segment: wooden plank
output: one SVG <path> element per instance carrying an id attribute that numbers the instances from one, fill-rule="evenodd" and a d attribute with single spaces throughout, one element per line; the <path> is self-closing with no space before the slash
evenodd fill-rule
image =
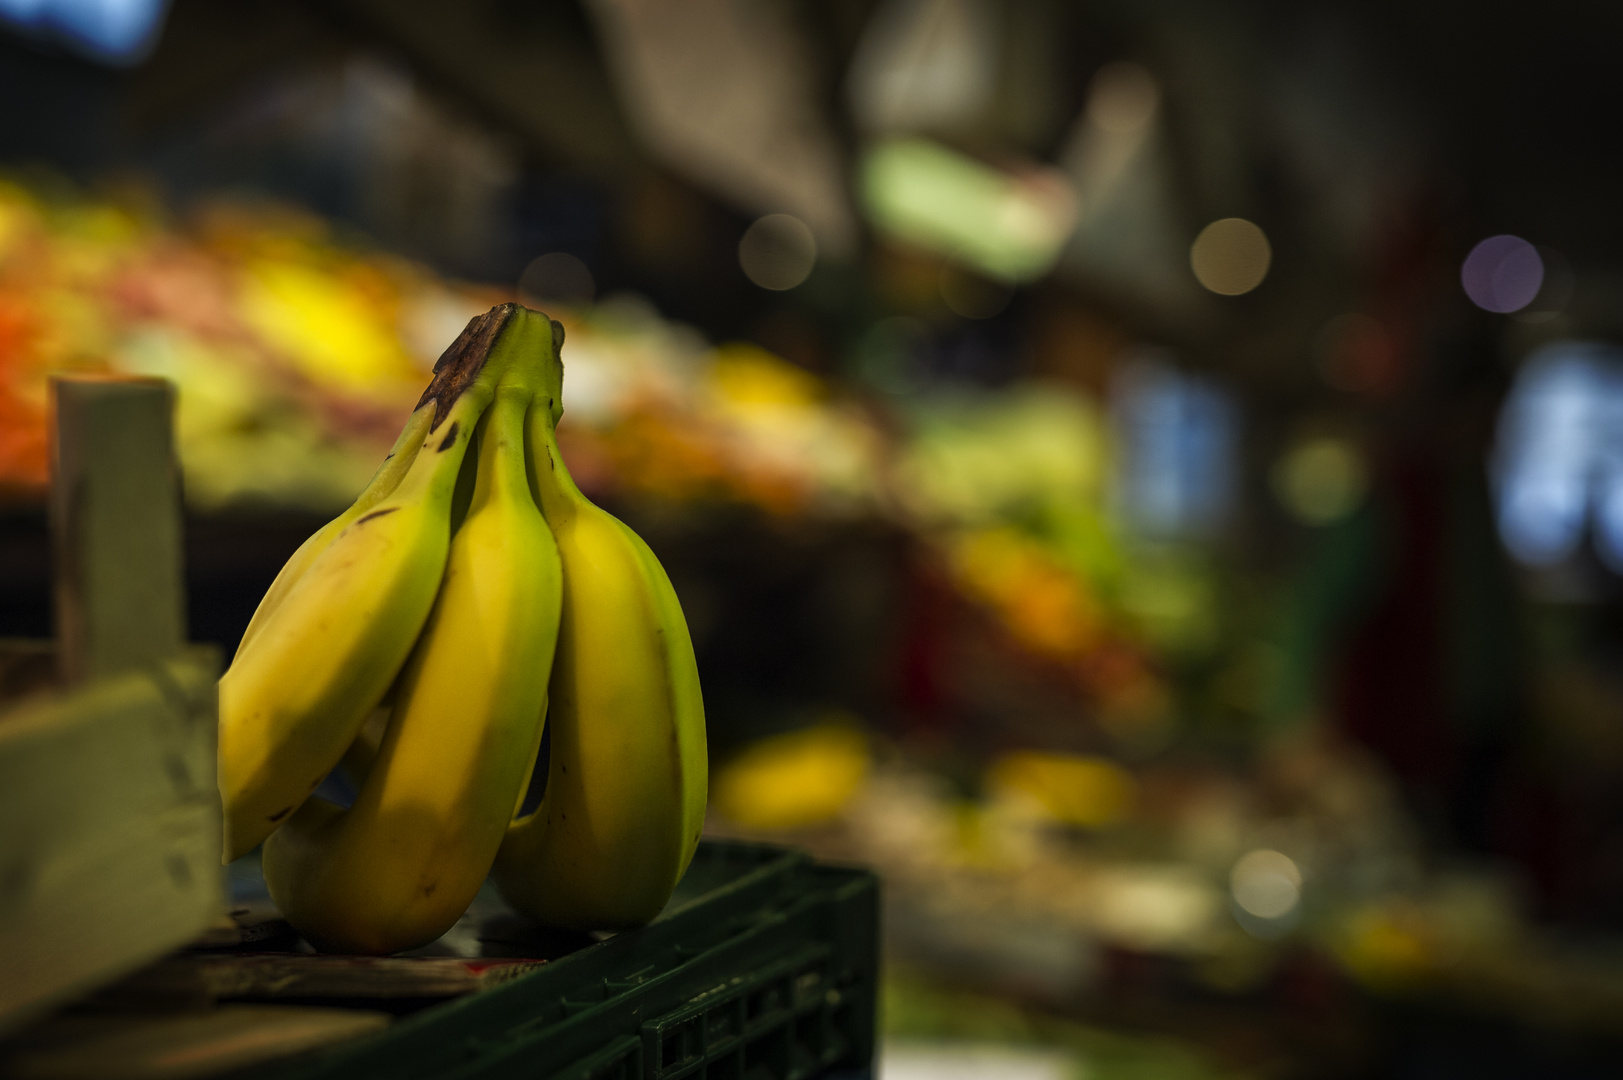
<path id="1" fill-rule="evenodd" d="M 97 993 L 90 1001 L 97 1007 L 153 1006 L 161 1003 L 183 1006 L 227 1000 L 328 999 L 439 999 L 476 992 L 511 980 L 545 965 L 545 960 L 427 956 L 382 957 L 285 953 L 228 953 L 184 952 L 164 959 Z"/>
<path id="2" fill-rule="evenodd" d="M 54 1004 L 127 973 L 203 933 L 224 909 L 223 878 L 218 863 L 221 830 L 215 759 L 217 656 L 212 649 L 191 651 L 125 675 L 100 679 L 74 692 L 25 700 L 0 723 L 0 1031 L 17 1025 Z"/>
<path id="3" fill-rule="evenodd" d="M 154 379 L 60 378 L 52 381 L 56 420 L 51 499 L 56 587 L 56 614 L 62 672 L 71 684 L 175 655 L 185 642 L 179 481 L 171 443 L 173 392 L 167 381 Z"/>
<path id="4" fill-rule="evenodd" d="M 67 1015 L 50 1021 L 0 1051 L 0 1072 L 12 1080 L 177 1080 L 214 1075 L 381 1031 L 392 1021 L 387 1013 L 356 1009 L 241 1004 L 194 1012 L 150 1015 L 110 1014 Z"/>

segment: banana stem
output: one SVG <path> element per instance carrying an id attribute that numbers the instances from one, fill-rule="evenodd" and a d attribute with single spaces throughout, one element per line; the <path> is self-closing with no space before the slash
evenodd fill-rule
<path id="1" fill-rule="evenodd" d="M 412 413 L 390 451 L 351 508 L 353 514 L 363 513 L 391 494 L 409 470 L 421 447 L 433 415 L 433 409 L 419 408 Z"/>
<path id="2" fill-rule="evenodd" d="M 437 432 L 454 407 L 469 390 L 481 384 L 493 385 L 500 377 L 511 358 L 498 347 L 502 338 L 512 336 L 505 333 L 515 314 L 525 311 L 516 304 L 508 303 L 496 306 L 471 320 L 460 335 L 436 362 L 432 379 L 419 400 L 417 408 L 421 409 L 431 402 L 435 405 L 430 433 Z"/>
<path id="3" fill-rule="evenodd" d="M 531 396 L 524 388 L 504 382 L 497 390 L 495 403 L 487 413 L 488 419 L 482 433 L 473 506 L 482 506 L 494 499 L 522 497 L 529 493 L 523 450 L 525 432 L 524 421 L 531 404 Z"/>
<path id="4" fill-rule="evenodd" d="M 548 523 L 555 531 L 573 522 L 585 497 L 569 473 L 557 443 L 553 419 L 545 408 L 531 409 L 529 424 L 531 449 L 533 494 Z"/>
<path id="5" fill-rule="evenodd" d="M 426 457 L 436 458 L 448 454 L 443 463 L 449 468 L 438 468 L 438 464 L 411 468 L 396 489 L 395 497 L 408 502 L 422 498 L 448 497 L 456 485 L 461 462 L 472 440 L 473 432 L 495 394 L 489 383 L 477 382 L 462 391 L 448 416 L 449 422 L 438 429 L 429 431 L 419 450 L 419 464 Z"/>
<path id="6" fill-rule="evenodd" d="M 527 422 L 531 493 L 552 528 L 560 527 L 572 520 L 577 505 L 584 497 L 567 471 L 553 431 L 562 413 L 561 399 L 563 368 L 559 353 L 564 337 L 563 327 L 543 313 L 520 307 L 513 313 L 492 350 L 504 366 L 499 392 L 518 391 L 529 401 Z"/>

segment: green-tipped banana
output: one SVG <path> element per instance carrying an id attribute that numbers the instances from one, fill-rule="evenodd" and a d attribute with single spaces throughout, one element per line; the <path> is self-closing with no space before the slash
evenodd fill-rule
<path id="1" fill-rule="evenodd" d="M 707 763 L 702 702 L 691 641 L 676 597 L 657 559 L 633 531 L 585 498 L 567 472 L 554 436 L 563 369 L 554 348 L 519 362 L 537 364 L 555 404 L 550 412 L 537 408 L 530 413 L 530 448 L 536 497 L 558 543 L 563 569 L 562 618 L 549 691 L 550 760 L 544 797 L 537 812 L 510 825 L 493 872 L 502 892 L 515 907 L 548 924 L 585 929 L 613 929 L 645 924 L 662 909 L 692 856 L 702 829 L 707 786 Z"/>
<path id="2" fill-rule="evenodd" d="M 528 388 L 504 381 L 481 432 L 476 485 L 469 512 L 451 542 L 443 587 L 398 685 L 394 710 L 355 804 L 346 811 L 311 798 L 265 843 L 264 868 L 271 895 L 291 924 L 315 945 L 331 951 L 385 954 L 421 945 L 441 935 L 461 916 L 485 879 L 521 794 L 540 740 L 549 669 L 558 632 L 562 581 L 558 550 L 528 488 L 524 447 Z M 505 331 L 499 349 L 535 329 L 528 319 L 518 319 Z"/>
<path id="3" fill-rule="evenodd" d="M 486 363 L 491 345 L 517 306 L 504 305 L 475 320 L 441 360 L 418 411 L 432 409 L 434 419 L 395 488 L 333 535 L 265 613 L 220 681 L 219 780 L 225 815 L 224 858 L 229 861 L 251 850 L 298 808 L 342 756 L 368 714 L 391 685 L 410 652 L 437 593 L 449 546 L 451 500 L 471 434 L 492 396 L 502 365 Z"/>

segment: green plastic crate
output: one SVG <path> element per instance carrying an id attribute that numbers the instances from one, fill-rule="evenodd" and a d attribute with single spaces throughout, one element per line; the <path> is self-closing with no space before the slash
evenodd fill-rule
<path id="1" fill-rule="evenodd" d="M 874 1051 L 878 947 L 878 888 L 875 876 L 863 870 L 818 865 L 800 853 L 761 845 L 705 842 L 667 910 L 653 924 L 580 949 L 512 981 L 408 1016 L 378 1035 L 238 1075 L 244 1080 L 406 1080 L 423 1077 L 463 1080 L 804 1080 L 838 1074 L 867 1075 Z"/>

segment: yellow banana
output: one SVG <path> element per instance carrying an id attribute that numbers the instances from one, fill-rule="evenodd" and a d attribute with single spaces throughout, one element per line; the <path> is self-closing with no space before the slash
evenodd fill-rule
<path id="1" fill-rule="evenodd" d="M 561 574 L 558 549 L 529 491 L 524 450 L 525 416 L 532 394 L 520 382 L 503 382 L 481 430 L 476 486 L 468 513 L 451 542 L 444 583 L 397 689 L 395 706 L 355 804 L 346 811 L 311 798 L 264 844 L 264 872 L 273 898 L 288 921 L 318 948 L 383 955 L 421 945 L 441 935 L 459 918 L 483 883 L 519 800 L 540 740 L 548 677 L 559 625 Z M 536 330 L 531 318 L 512 321 L 497 348 L 504 350 Z"/>
<path id="2" fill-rule="evenodd" d="M 349 508 L 304 541 L 284 565 L 258 606 L 238 646 L 238 653 L 244 650 L 260 628 L 280 605 L 294 585 L 341 532 L 393 492 L 412 464 L 434 418 L 435 408 L 431 402 L 414 410 L 394 446 L 367 485 Z"/>
<path id="3" fill-rule="evenodd" d="M 707 779 L 703 708 L 691 641 L 674 591 L 656 558 L 634 531 L 589 501 L 570 478 L 553 435 L 564 372 L 555 347 L 517 362 L 536 364 L 554 410 L 533 409 L 529 418 L 532 479 L 537 500 L 558 543 L 563 569 L 563 612 L 549 690 L 550 755 L 545 793 L 536 813 L 512 822 L 496 860 L 493 876 L 513 906 L 548 924 L 585 929 L 613 929 L 645 924 L 662 909 L 692 856 L 702 828 Z"/>
<path id="4" fill-rule="evenodd" d="M 472 431 L 491 399 L 502 365 L 487 363 L 491 347 L 517 305 L 503 305 L 474 320 L 443 357 L 417 411 L 434 413 L 425 438 L 393 490 L 331 537 L 264 616 L 220 680 L 219 780 L 225 815 L 224 857 L 227 862 L 251 850 L 294 811 L 339 760 L 368 714 L 394 681 L 431 609 L 448 553 L 452 496 Z"/>
<path id="5" fill-rule="evenodd" d="M 436 416 L 445 410 L 426 393 L 377 471 L 351 506 L 304 541 L 284 565 L 258 606 L 238 645 L 238 653 L 244 649 L 262 624 L 280 604 L 292 587 L 326 547 L 349 525 L 392 493 L 411 465 L 430 427 L 439 425 Z M 486 315 L 473 319 L 435 365 L 438 374 L 448 361 L 462 356 L 479 333 L 486 332 Z"/>

